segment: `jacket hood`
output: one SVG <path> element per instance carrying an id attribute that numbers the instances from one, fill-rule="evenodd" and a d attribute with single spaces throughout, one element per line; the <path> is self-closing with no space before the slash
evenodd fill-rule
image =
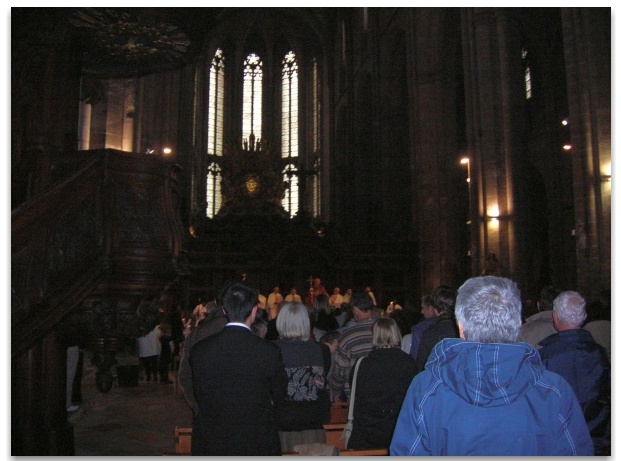
<path id="1" fill-rule="evenodd" d="M 468 341 L 456 338 L 447 338 L 436 344 L 427 361 L 425 368 L 446 385 L 457 395 L 470 404 L 482 407 L 491 407 L 509 405 L 529 391 L 542 374 L 544 368 L 537 350 L 527 343 L 483 343 Z"/>

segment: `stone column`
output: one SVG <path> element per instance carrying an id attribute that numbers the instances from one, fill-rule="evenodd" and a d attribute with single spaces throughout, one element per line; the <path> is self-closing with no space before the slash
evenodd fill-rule
<path id="1" fill-rule="evenodd" d="M 577 262 L 577 288 L 586 296 L 599 294 L 601 289 L 610 289 L 611 279 L 611 12 L 610 8 L 562 8 L 562 15 L 569 109 L 569 123 L 571 135 L 574 194 L 576 254 Z"/>
<path id="2" fill-rule="evenodd" d="M 462 34 L 464 62 L 468 150 L 471 160 L 471 184 L 474 204 L 472 211 L 472 233 L 475 252 L 473 256 L 473 275 L 485 271 L 485 259 L 489 253 L 497 254 L 502 275 L 519 277 L 518 244 L 516 233 L 516 219 L 515 180 L 519 172 L 519 156 L 524 150 L 522 131 L 524 127 L 524 96 L 519 37 L 518 32 L 507 11 L 501 8 L 463 8 L 462 13 Z"/>
<path id="3" fill-rule="evenodd" d="M 55 332 L 51 332 L 40 342 L 23 355 L 12 361 L 11 392 L 12 407 L 11 411 L 12 455 L 40 456 L 45 455 L 59 456 L 64 455 L 74 455 L 74 445 L 73 426 L 67 421 L 66 406 L 66 348 Z"/>

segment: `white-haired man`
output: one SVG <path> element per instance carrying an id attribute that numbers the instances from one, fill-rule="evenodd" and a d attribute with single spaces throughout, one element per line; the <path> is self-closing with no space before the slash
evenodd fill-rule
<path id="1" fill-rule="evenodd" d="M 586 319 L 586 300 L 576 291 L 566 291 L 559 294 L 553 301 L 553 324 L 558 333 L 549 336 L 540 342 L 542 347 L 539 352 L 543 363 L 547 369 L 560 375 L 571 385 L 581 406 L 594 443 L 595 455 L 604 455 L 609 448 L 611 443 L 610 425 L 611 421 L 610 407 L 611 385 L 610 366 L 604 349 L 596 343 L 590 332 L 581 328 Z"/>

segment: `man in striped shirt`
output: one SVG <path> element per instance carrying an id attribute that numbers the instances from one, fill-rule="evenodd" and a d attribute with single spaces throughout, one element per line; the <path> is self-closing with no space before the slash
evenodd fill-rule
<path id="1" fill-rule="evenodd" d="M 372 349 L 372 326 L 376 319 L 374 312 L 374 306 L 373 301 L 367 292 L 356 292 L 351 299 L 352 313 L 357 323 L 343 332 L 339 340 L 339 346 L 335 356 L 335 360 L 334 367 L 330 383 L 334 401 L 348 401 L 350 394 L 349 378 L 351 369 L 357 359 L 368 355 Z"/>

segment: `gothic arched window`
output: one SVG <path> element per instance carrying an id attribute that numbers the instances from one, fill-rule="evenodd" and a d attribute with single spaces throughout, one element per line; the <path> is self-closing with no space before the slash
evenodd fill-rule
<path id="1" fill-rule="evenodd" d="M 285 196 L 282 203 L 284 208 L 288 213 L 291 218 L 298 213 L 299 198 L 298 196 L 299 192 L 297 168 L 292 164 L 288 164 L 283 171 L 284 180 L 287 186 L 285 190 Z"/>
<path id="2" fill-rule="evenodd" d="M 263 64 L 259 56 L 253 53 L 248 55 L 244 63 L 243 103 L 243 115 L 242 136 L 244 140 L 249 140 L 252 133 L 257 141 L 261 138 L 262 120 L 261 116 L 262 102 L 262 82 L 263 72 L 262 68 Z"/>
<path id="3" fill-rule="evenodd" d="M 224 56 L 221 49 L 217 49 L 211 62 L 209 78 L 209 83 L 208 92 L 209 98 L 207 120 L 207 152 L 208 156 L 222 156 L 223 150 L 223 131 L 224 109 Z M 213 218 L 219 210 L 221 203 L 221 193 L 220 186 L 221 178 L 220 167 L 215 163 L 211 163 L 208 168 L 206 180 L 206 193 L 205 197 L 206 205 L 206 213 L 207 217 Z"/>
<path id="4" fill-rule="evenodd" d="M 321 214 L 321 121 L 321 82 L 319 72 L 319 68 L 316 57 L 312 62 L 312 147 L 314 158 L 312 184 L 312 214 L 315 218 Z"/>
<path id="5" fill-rule="evenodd" d="M 285 57 L 282 62 L 282 127 L 281 140 L 282 150 L 281 152 L 282 158 L 298 157 L 298 67 L 295 55 L 291 50 Z"/>
<path id="6" fill-rule="evenodd" d="M 207 174 L 206 189 L 207 204 L 206 209 L 206 217 L 212 218 L 216 215 L 220 208 L 221 204 L 221 183 L 222 179 L 220 166 L 214 162 L 209 165 Z"/>
<path id="7" fill-rule="evenodd" d="M 208 118 L 207 153 L 211 155 L 221 156 L 223 148 L 223 130 L 224 88 L 224 56 L 221 49 L 217 49 L 211 63 L 209 81 L 209 95 Z"/>
<path id="8" fill-rule="evenodd" d="M 531 77 L 530 60 L 528 57 L 528 51 L 522 48 L 522 57 L 524 73 L 525 93 L 526 99 L 530 99 L 532 96 L 532 84 Z"/>

